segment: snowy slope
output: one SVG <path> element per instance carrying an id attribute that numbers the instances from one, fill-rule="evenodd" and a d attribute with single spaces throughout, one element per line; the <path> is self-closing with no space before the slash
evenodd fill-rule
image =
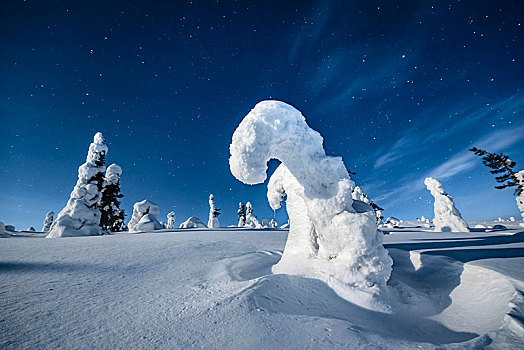
<path id="1" fill-rule="evenodd" d="M 390 313 L 367 310 L 341 299 L 321 281 L 292 276 L 271 274 L 271 266 L 278 262 L 286 240 L 287 230 L 210 229 L 184 229 L 138 234 L 123 233 L 111 236 L 79 237 L 51 240 L 38 233 L 5 234 L 0 241 L 0 348 L 129 348 L 273 349 L 279 347 L 288 349 L 377 348 L 393 349 L 434 348 L 437 344 L 447 348 L 520 348 L 524 342 L 523 318 L 524 264 L 524 229 L 515 225 L 509 230 L 499 232 L 441 233 L 426 232 L 414 226 L 392 230 L 385 236 L 384 243 L 394 261 L 392 277 L 388 283 Z"/>

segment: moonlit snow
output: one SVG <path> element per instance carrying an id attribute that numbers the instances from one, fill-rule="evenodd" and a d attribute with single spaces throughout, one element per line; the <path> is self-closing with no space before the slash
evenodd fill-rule
<path id="1" fill-rule="evenodd" d="M 382 244 L 382 234 L 377 231 L 375 215 L 370 206 L 362 202 L 354 202 L 351 196 L 355 184 L 349 177 L 341 158 L 326 156 L 321 135 L 308 126 L 303 115 L 293 107 L 281 101 L 261 101 L 244 118 L 233 134 L 230 150 L 230 170 L 237 179 L 247 184 L 263 183 L 267 176 L 267 162 L 271 159 L 277 159 L 282 163 L 278 181 L 274 180 L 276 189 L 267 195 L 273 206 L 285 192 L 295 209 L 289 210 L 290 232 L 281 262 L 275 268 L 275 272 L 311 277 L 325 281 L 341 296 L 350 300 L 357 299 L 364 304 L 363 295 L 358 293 L 364 291 L 372 295 L 383 290 L 391 272 L 392 261 Z"/>
<path id="2" fill-rule="evenodd" d="M 148 200 L 144 200 L 134 204 L 132 217 L 128 225 L 129 232 L 139 232 L 155 230 L 163 229 L 164 227 L 158 221 L 158 217 L 160 210 L 158 205 Z"/>
<path id="3" fill-rule="evenodd" d="M 432 220 L 435 227 L 435 231 L 468 232 L 469 228 L 467 224 L 456 207 L 451 196 L 445 192 L 441 183 L 433 178 L 427 177 L 424 182 L 427 188 L 435 198 L 434 207 L 435 218 Z"/>
<path id="4" fill-rule="evenodd" d="M 98 235 L 101 233 L 100 222 L 100 212 L 96 205 L 101 195 L 100 190 L 103 180 L 105 169 L 105 157 L 108 150 L 103 134 L 99 132 L 94 135 L 94 141 L 90 145 L 87 158 L 85 163 L 78 168 L 78 180 L 71 194 L 67 204 L 58 215 L 57 219 L 51 226 L 47 238 L 82 236 Z"/>

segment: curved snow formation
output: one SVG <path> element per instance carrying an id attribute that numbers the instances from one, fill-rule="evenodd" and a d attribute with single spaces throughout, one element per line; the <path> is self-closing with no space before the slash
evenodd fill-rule
<path id="1" fill-rule="evenodd" d="M 427 177 L 424 182 L 427 188 L 435 198 L 434 207 L 434 211 L 435 217 L 433 221 L 435 228 L 434 230 L 440 232 L 468 232 L 469 228 L 467 224 L 456 207 L 451 196 L 445 192 L 441 183 L 437 180 L 431 177 Z"/>
<path id="2" fill-rule="evenodd" d="M 100 190 L 102 186 L 103 179 L 103 175 L 105 171 L 105 156 L 108 150 L 105 140 L 101 132 L 97 132 L 94 137 L 94 141 L 90 145 L 87 157 L 86 162 L 79 167 L 78 174 L 78 180 L 71 194 L 67 204 L 58 215 L 56 220 L 51 226 L 49 232 L 46 238 L 81 236 L 100 235 L 101 231 L 100 224 L 100 218 L 101 214 L 96 205 L 101 196 Z"/>
<path id="3" fill-rule="evenodd" d="M 128 225 L 129 232 L 141 232 L 153 230 L 163 229 L 164 227 L 159 223 L 157 219 L 160 211 L 158 205 L 148 200 L 144 200 L 134 204 L 132 217 Z"/>
<path id="4" fill-rule="evenodd" d="M 341 158 L 326 156 L 321 135 L 309 127 L 300 111 L 285 103 L 278 101 L 261 101 L 249 112 L 234 132 L 230 149 L 230 170 L 237 179 L 247 184 L 263 183 L 267 176 L 267 162 L 271 159 L 277 159 L 282 163 L 268 187 L 268 200 L 275 209 L 286 195 L 291 228 L 281 262 L 274 267 L 274 272 L 300 275 L 326 281 L 341 297 L 350 298 L 356 288 L 375 294 L 384 288 L 391 272 L 392 261 L 382 243 L 382 236 L 377 231 L 374 212 L 364 203 L 353 200 L 351 194 L 355 184 L 349 177 Z"/>

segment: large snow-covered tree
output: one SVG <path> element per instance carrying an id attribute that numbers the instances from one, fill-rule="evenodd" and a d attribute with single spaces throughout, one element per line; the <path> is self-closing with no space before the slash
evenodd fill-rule
<path id="1" fill-rule="evenodd" d="M 516 162 L 512 161 L 508 156 L 501 153 L 496 154 L 488 152 L 485 150 L 474 147 L 469 150 L 482 158 L 483 164 L 493 170 L 489 170 L 493 174 L 498 174 L 495 178 L 497 182 L 502 184 L 494 187 L 498 189 L 510 188 L 514 188 L 514 194 L 516 197 L 517 204 L 524 221 L 524 170 L 519 171 L 515 171 Z"/>
<path id="2" fill-rule="evenodd" d="M 287 205 L 290 222 L 290 230 L 281 261 L 273 268 L 275 272 L 300 275 L 323 280 L 344 298 L 361 303 L 365 296 L 374 297 L 384 289 L 391 272 L 392 261 L 382 243 L 382 234 L 377 231 L 375 215 L 368 204 L 353 201 L 351 193 L 356 184 L 350 179 L 341 157 L 330 157 L 325 154 L 321 135 L 309 127 L 300 111 L 285 103 L 278 101 L 261 101 L 247 114 L 234 132 L 230 148 L 230 170 L 237 179 L 247 184 L 263 183 L 267 176 L 267 164 L 270 159 L 277 159 L 282 163 L 272 177 L 278 175 L 268 196 L 274 209 L 287 194 Z"/>
<path id="3" fill-rule="evenodd" d="M 217 208 L 214 201 L 214 197 L 213 194 L 210 194 L 209 199 L 209 206 L 210 206 L 208 222 L 208 228 L 216 228 L 220 227 L 218 217 L 220 214 L 220 209 Z"/>
<path id="4" fill-rule="evenodd" d="M 446 231 L 457 232 L 468 232 L 469 228 L 467 224 L 456 207 L 451 196 L 445 192 L 441 183 L 437 180 L 431 177 L 427 177 L 424 182 L 427 188 L 431 193 L 435 199 L 434 208 L 435 217 L 433 221 L 435 227 L 434 230 L 442 232 Z"/>
<path id="5" fill-rule="evenodd" d="M 43 224 L 42 232 L 46 232 L 49 231 L 54 219 L 54 213 L 55 212 L 51 211 L 47 213 L 45 218 Z"/>
<path id="6" fill-rule="evenodd" d="M 46 238 L 51 238 L 77 236 L 101 235 L 100 220 L 100 211 L 97 206 L 97 202 L 100 200 L 105 168 L 105 158 L 108 150 L 103 134 L 99 132 L 95 134 L 93 142 L 90 145 L 86 161 L 78 170 L 78 180 L 71 194 L 67 204 L 58 215 L 56 220 L 52 225 Z"/>
<path id="7" fill-rule="evenodd" d="M 101 198 L 98 202 L 97 205 L 101 213 L 100 225 L 103 231 L 101 232 L 116 232 L 124 230 L 126 226 L 124 225 L 125 214 L 124 210 L 120 207 L 120 203 L 119 199 L 123 197 L 120 190 L 120 177 L 122 173 L 121 167 L 116 164 L 111 164 L 106 171 L 103 184 Z"/>

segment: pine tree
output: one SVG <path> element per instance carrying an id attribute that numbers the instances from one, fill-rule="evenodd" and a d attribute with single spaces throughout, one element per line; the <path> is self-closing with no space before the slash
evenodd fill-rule
<path id="1" fill-rule="evenodd" d="M 125 226 L 124 222 L 125 214 L 124 210 L 120 208 L 120 203 L 119 198 L 123 197 L 120 191 L 120 176 L 122 172 L 121 168 L 117 164 L 112 164 L 107 168 L 102 187 L 102 195 L 97 205 L 101 213 L 100 225 L 104 233 L 109 231 L 114 232 L 125 230 Z"/>
<path id="2" fill-rule="evenodd" d="M 514 191 L 515 196 L 520 196 L 524 189 L 524 183 L 519 180 L 518 173 L 513 170 L 517 162 L 510 160 L 508 156 L 501 153 L 496 154 L 488 152 L 484 150 L 473 147 L 474 148 L 468 149 L 476 155 L 481 157 L 484 165 L 494 170 L 489 170 L 493 174 L 501 174 L 495 177 L 497 182 L 502 183 L 494 188 L 501 189 L 512 187 L 516 187 Z"/>

